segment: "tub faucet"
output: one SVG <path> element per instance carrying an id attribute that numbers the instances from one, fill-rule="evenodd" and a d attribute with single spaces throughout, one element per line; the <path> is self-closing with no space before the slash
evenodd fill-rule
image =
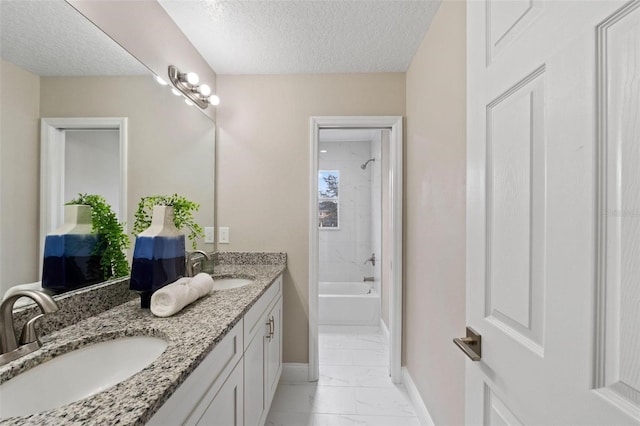
<path id="1" fill-rule="evenodd" d="M 4 300 L 0 305 L 0 365 L 3 365 L 30 353 L 41 347 L 41 342 L 40 342 L 35 329 L 35 322 L 46 314 L 57 311 L 58 307 L 54 300 L 47 294 L 41 291 L 29 290 L 22 290 L 16 292 Z M 36 316 L 27 321 L 24 326 L 20 337 L 19 346 L 15 334 L 13 319 L 13 307 L 16 301 L 22 297 L 27 297 L 35 301 L 43 313 Z"/>
<path id="2" fill-rule="evenodd" d="M 373 267 L 374 266 L 375 266 L 376 261 L 375 254 L 376 253 L 372 253 L 371 257 L 367 259 L 364 263 L 365 265 L 367 262 L 371 262 Z"/>
<path id="3" fill-rule="evenodd" d="M 186 257 L 186 271 L 187 277 L 193 277 L 195 274 L 195 266 L 196 266 L 192 260 L 192 258 L 195 254 L 199 254 L 203 255 L 206 259 L 210 261 L 211 260 L 211 256 L 207 253 L 205 251 L 199 250 L 195 250 L 195 251 L 188 253 Z M 200 261 L 196 264 L 201 266 L 201 261 Z"/>

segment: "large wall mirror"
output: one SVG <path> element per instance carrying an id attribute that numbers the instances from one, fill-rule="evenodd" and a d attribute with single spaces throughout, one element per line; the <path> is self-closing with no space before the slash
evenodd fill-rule
<path id="1" fill-rule="evenodd" d="M 188 106 L 165 86 L 159 85 L 146 67 L 63 0 L 41 1 L 0 1 L 0 50 L 1 54 L 0 87 L 1 108 L 0 113 L 0 297 L 12 286 L 40 280 L 43 235 L 63 220 L 60 198 L 66 201 L 76 191 L 99 193 L 105 197 L 131 229 L 137 204 L 142 196 L 178 193 L 201 204 L 195 220 L 202 226 L 214 226 L 215 127 L 213 121 L 194 106 Z M 211 250 L 213 246 L 200 240 L 197 248 Z"/>

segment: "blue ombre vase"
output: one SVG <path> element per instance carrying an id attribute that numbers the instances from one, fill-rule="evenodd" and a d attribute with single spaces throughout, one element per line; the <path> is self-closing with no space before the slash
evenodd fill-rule
<path id="1" fill-rule="evenodd" d="M 48 234 L 45 239 L 42 281 L 42 287 L 59 293 L 93 284 L 104 280 L 100 265 L 102 254 L 95 251 L 100 237 L 92 232 L 91 207 L 86 205 L 66 205 L 65 210 L 65 222 L 61 227 Z"/>
<path id="2" fill-rule="evenodd" d="M 130 282 L 130 289 L 139 292 L 141 296 L 141 308 L 149 308 L 151 295 L 157 290 L 185 275 L 185 236 L 174 226 L 174 211 L 172 206 L 154 206 L 151 226 L 137 236 L 134 250 Z"/>

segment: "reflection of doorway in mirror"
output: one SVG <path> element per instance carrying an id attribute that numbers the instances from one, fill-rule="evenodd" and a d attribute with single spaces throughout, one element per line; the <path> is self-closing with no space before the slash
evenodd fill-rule
<path id="1" fill-rule="evenodd" d="M 127 179 L 127 118 L 80 118 L 42 118 L 41 127 L 41 153 L 40 254 L 42 254 L 46 234 L 58 228 L 64 221 L 64 204 L 80 193 L 86 193 L 102 195 L 112 207 L 120 221 L 126 221 Z M 42 256 L 40 256 L 40 270 L 42 270 Z"/>
<path id="2" fill-rule="evenodd" d="M 120 197 L 119 142 L 119 129 L 97 129 L 75 130 L 65 130 L 65 148 L 64 199 L 65 203 L 74 198 L 81 193 L 97 194 L 103 196 L 115 212 L 119 212 Z"/>

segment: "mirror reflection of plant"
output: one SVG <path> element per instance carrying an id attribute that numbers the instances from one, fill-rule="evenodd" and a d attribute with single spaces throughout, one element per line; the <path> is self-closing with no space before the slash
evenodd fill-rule
<path id="1" fill-rule="evenodd" d="M 92 231 L 100 236 L 99 243 L 94 250 L 94 254 L 102 253 L 101 264 L 101 268 L 105 279 L 116 278 L 129 275 L 129 266 L 126 258 L 125 251 L 130 246 L 130 241 L 123 228 L 123 224 L 119 222 L 115 213 L 103 197 L 99 195 L 89 194 L 78 194 L 78 196 L 65 204 L 70 205 L 87 205 L 91 207 L 92 223 Z"/>
<path id="2" fill-rule="evenodd" d="M 178 230 L 185 228 L 189 230 L 188 238 L 192 243 L 192 248 L 196 250 L 197 244 L 196 238 L 204 236 L 203 230 L 201 226 L 194 222 L 193 212 L 197 211 L 201 205 L 176 194 L 170 196 L 160 195 L 142 197 L 135 213 L 135 220 L 133 228 L 133 232 L 135 236 L 142 232 L 150 226 L 152 221 L 153 206 L 172 206 L 174 210 L 174 224 Z"/>

